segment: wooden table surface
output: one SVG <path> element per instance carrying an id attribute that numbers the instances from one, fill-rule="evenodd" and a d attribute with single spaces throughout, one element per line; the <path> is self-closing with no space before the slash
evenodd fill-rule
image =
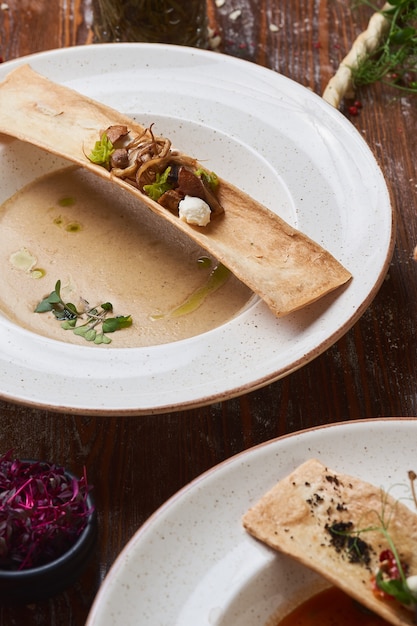
<path id="1" fill-rule="evenodd" d="M 417 100 L 376 84 L 358 94 L 363 106 L 358 116 L 350 117 L 346 107 L 345 114 L 364 137 L 379 162 L 389 184 L 397 215 L 397 243 L 386 281 L 360 320 L 333 346 L 305 367 L 281 380 L 246 395 L 199 409 L 136 417 L 107 417 L 54 413 L 0 401 L 0 451 L 12 449 L 20 456 L 54 460 L 79 473 L 85 464 L 95 495 L 99 520 L 99 540 L 95 557 L 78 583 L 63 594 L 41 603 L 18 607 L 0 606 L 1 624 L 84 625 L 92 601 L 106 573 L 125 544 L 146 519 L 176 491 L 210 467 L 247 448 L 283 434 L 323 424 L 368 417 L 417 416 L 417 356 L 416 343 L 417 291 L 417 266 L 412 257 L 417 238 L 417 132 Z M 371 12 L 367 7 L 353 10 L 347 0 L 226 0 L 222 7 L 209 0 L 209 15 L 212 23 L 222 34 L 223 52 L 269 67 L 320 94 L 357 35 L 366 27 Z M 91 42 L 89 24 L 91 3 L 87 0 L 6 0 L 0 7 L 0 55 L 4 62 L 34 52 Z M 229 16 L 235 8 L 241 8 L 241 16 L 234 21 Z M 276 33 L 268 27 L 271 23 L 278 26 Z"/>

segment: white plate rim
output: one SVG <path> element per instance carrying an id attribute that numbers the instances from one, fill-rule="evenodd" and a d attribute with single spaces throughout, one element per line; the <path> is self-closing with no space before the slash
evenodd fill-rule
<path id="1" fill-rule="evenodd" d="M 350 302 L 339 322 L 328 325 L 331 329 L 326 335 L 321 335 L 285 362 L 278 360 L 275 364 L 259 365 L 262 360 L 261 353 L 256 374 L 236 373 L 233 381 L 230 368 L 220 372 L 221 376 L 203 384 L 195 380 L 182 385 L 191 369 L 171 368 L 171 379 L 166 398 L 152 392 L 149 397 L 134 393 L 135 377 L 126 389 L 119 379 L 115 385 L 108 380 L 91 380 L 91 348 L 80 347 L 76 355 L 89 378 L 89 394 L 83 389 L 79 399 L 74 391 L 80 380 L 67 374 L 55 381 L 50 376 L 48 386 L 42 382 L 44 363 L 37 364 L 40 373 L 32 371 L 30 362 L 22 362 L 20 355 L 28 341 L 28 334 L 20 329 L 13 329 L 13 338 L 0 338 L 0 342 L 13 343 L 14 348 L 0 364 L 3 368 L 0 398 L 29 406 L 40 406 L 55 411 L 107 415 L 116 414 L 135 415 L 166 412 L 174 410 L 192 408 L 231 398 L 252 391 L 287 375 L 311 361 L 337 341 L 361 316 L 376 295 L 384 279 L 393 252 L 395 227 L 389 194 L 378 165 L 369 148 L 348 120 L 313 93 L 287 78 L 249 62 L 215 53 L 169 46 L 169 53 L 202 61 L 217 59 L 237 75 L 235 89 L 242 89 L 241 81 L 243 76 L 250 76 L 271 84 L 271 90 L 282 84 L 298 97 L 317 107 L 337 126 L 352 134 L 376 173 L 375 185 L 379 187 L 387 206 L 383 235 L 383 252 L 378 259 L 376 272 L 366 294 L 360 294 L 354 303 Z M 105 44 L 98 46 L 79 46 L 39 53 L 0 65 L 0 77 L 22 63 L 31 63 L 35 68 L 62 63 L 67 68 L 82 58 L 87 66 L 100 56 L 112 55 L 113 62 L 129 51 L 138 55 L 164 52 L 167 47 L 159 44 Z M 55 359 L 61 357 L 60 342 L 42 341 Z M 111 370 L 125 361 L 123 351 L 112 349 L 114 360 L 109 366 Z M 138 359 L 138 369 L 147 367 L 149 355 L 143 350 Z M 181 345 L 180 349 L 194 350 L 198 342 L 195 338 Z M 10 375 L 10 384 L 6 382 L 15 357 L 19 363 Z M 172 360 L 175 350 L 170 343 L 167 347 L 168 358 Z M 211 351 L 210 340 L 219 341 L 212 333 L 205 338 Z M 247 349 L 245 355 L 248 371 L 252 364 Z M 64 393 L 69 380 L 72 386 L 69 394 Z M 158 347 L 151 355 L 162 353 L 162 348 Z M 275 97 L 270 93 L 265 93 L 265 99 Z M 15 384 L 20 374 L 23 384 Z M 257 90 L 248 87 L 251 95 Z M 152 381 L 159 375 L 152 372 Z M 336 297 L 341 300 L 344 296 L 344 292 Z M 221 357 L 219 353 L 215 355 L 218 362 Z M 35 337 L 34 346 L 39 343 Z M 284 97 L 281 93 L 277 100 Z M 200 370 L 200 381 L 203 374 Z"/>

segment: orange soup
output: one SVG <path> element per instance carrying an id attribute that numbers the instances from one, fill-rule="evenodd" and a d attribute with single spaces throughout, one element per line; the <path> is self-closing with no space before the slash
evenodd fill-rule
<path id="1" fill-rule="evenodd" d="M 269 622 L 267 626 L 388 626 L 387 622 L 361 606 L 351 598 L 337 588 L 332 587 L 315 595 L 300 605 L 290 613 L 286 617 Z"/>

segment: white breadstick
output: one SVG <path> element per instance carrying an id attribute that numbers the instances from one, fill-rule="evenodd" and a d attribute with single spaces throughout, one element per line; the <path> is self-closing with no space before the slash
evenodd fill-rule
<path id="1" fill-rule="evenodd" d="M 348 54 L 342 61 L 336 73 L 330 80 L 323 93 L 323 99 L 338 109 L 341 102 L 344 97 L 353 97 L 354 93 L 352 81 L 352 68 L 358 67 L 360 61 L 371 54 L 376 50 L 389 27 L 390 21 L 384 16 L 383 12 L 393 8 L 390 3 L 386 3 L 381 10 L 381 12 L 374 13 L 369 21 L 367 29 L 358 36 Z"/>

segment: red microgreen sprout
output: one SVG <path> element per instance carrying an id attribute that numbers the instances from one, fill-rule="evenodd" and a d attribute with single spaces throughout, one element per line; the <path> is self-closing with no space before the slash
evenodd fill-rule
<path id="1" fill-rule="evenodd" d="M 408 572 L 407 564 L 402 563 L 396 547 L 388 530 L 388 523 L 384 519 L 384 512 L 381 517 L 382 524 L 380 530 L 385 537 L 389 547 L 381 552 L 379 556 L 379 568 L 375 576 L 371 582 L 375 595 L 384 598 L 392 598 L 404 605 L 413 607 L 417 617 L 417 597 L 415 591 L 409 587 L 407 576 Z M 417 476 L 413 470 L 409 470 L 408 475 L 410 483 L 412 498 L 417 507 L 417 501 L 414 482 Z"/>
<path id="2" fill-rule="evenodd" d="M 355 541 L 366 532 L 379 532 L 383 537 L 387 546 L 379 553 L 379 564 L 377 572 L 370 579 L 370 585 L 376 597 L 383 599 L 390 599 L 395 600 L 415 612 L 417 618 L 417 591 L 409 582 L 414 576 L 409 577 L 408 564 L 401 561 L 399 552 L 390 533 L 389 528 L 391 517 L 394 512 L 395 505 L 390 504 L 385 493 L 381 491 L 382 497 L 382 509 L 380 513 L 375 509 L 376 523 L 360 529 L 351 529 L 347 523 L 346 528 L 334 529 L 337 524 L 330 527 L 331 533 L 349 538 Z M 417 478 L 415 471 L 409 471 L 408 475 L 411 486 L 412 498 L 417 506 L 417 501 L 414 482 Z M 346 544 L 349 551 L 355 544 L 348 541 Z"/>
<path id="3" fill-rule="evenodd" d="M 61 467 L 51 463 L 22 461 L 11 457 L 11 452 L 0 457 L 0 570 L 20 570 L 32 568 L 51 562 L 65 553 L 75 542 L 86 526 L 89 517 L 94 510 L 88 506 L 87 496 L 91 488 L 88 484 L 85 468 L 82 478 L 78 479 L 70 475 Z"/>

